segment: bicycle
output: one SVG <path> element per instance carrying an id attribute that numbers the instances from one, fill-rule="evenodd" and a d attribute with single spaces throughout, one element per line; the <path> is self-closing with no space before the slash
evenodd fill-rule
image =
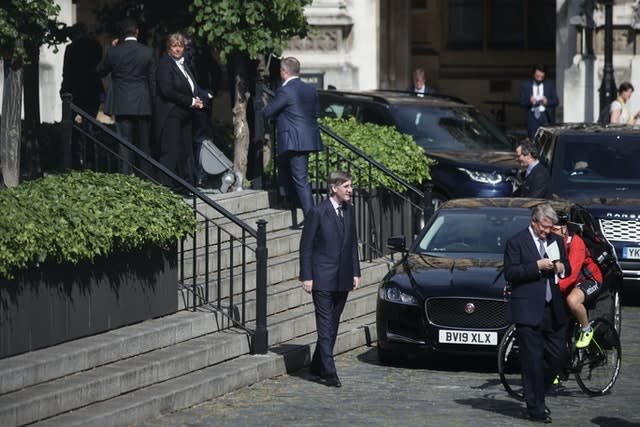
<path id="1" fill-rule="evenodd" d="M 575 348 L 575 343 L 580 334 L 580 324 L 575 319 L 571 323 L 567 342 L 569 354 L 569 358 L 559 378 L 566 380 L 572 373 L 583 392 L 591 396 L 599 396 L 608 393 L 615 383 L 620 371 L 622 350 L 618 333 L 609 321 L 603 318 L 597 318 L 591 322 L 594 333 L 593 339 L 587 348 L 581 349 Z M 498 347 L 498 370 L 501 381 L 508 394 L 519 400 L 524 400 L 524 394 L 520 370 L 519 347 L 516 335 L 515 325 L 511 325 L 503 337 Z"/>

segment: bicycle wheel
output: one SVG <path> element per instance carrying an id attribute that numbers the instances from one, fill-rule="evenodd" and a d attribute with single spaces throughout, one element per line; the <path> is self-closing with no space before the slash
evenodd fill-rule
<path id="1" fill-rule="evenodd" d="M 575 374 L 577 382 L 581 389 L 587 394 L 594 396 L 603 395 L 610 391 L 614 384 L 618 376 L 621 365 L 621 346 L 618 334 L 615 329 L 609 321 L 602 318 L 597 318 L 592 324 L 594 335 L 592 340 L 588 347 L 578 353 L 579 361 Z"/>
<path id="2" fill-rule="evenodd" d="M 503 337 L 498 347 L 498 372 L 502 383 L 506 391 L 513 397 L 519 400 L 524 400 L 524 395 L 523 386 L 520 368 L 519 347 L 517 342 L 515 325 L 511 325 Z"/>

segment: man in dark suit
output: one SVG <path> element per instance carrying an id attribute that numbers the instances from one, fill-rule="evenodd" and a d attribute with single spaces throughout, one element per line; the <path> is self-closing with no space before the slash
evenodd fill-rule
<path id="1" fill-rule="evenodd" d="M 152 103 L 155 93 L 156 80 L 155 75 L 156 68 L 154 55 L 152 49 L 139 43 L 137 39 L 139 31 L 135 21 L 127 18 L 121 24 L 121 32 L 122 36 L 117 45 L 108 50 L 103 60 L 97 67 L 97 71 L 100 76 L 111 74 L 111 85 L 107 93 L 105 104 L 105 113 L 115 117 L 117 130 L 123 137 L 146 153 L 150 155 L 150 131 L 152 111 Z M 132 153 L 124 147 L 120 147 L 120 155 L 124 160 L 121 167 L 121 173 L 131 174 L 134 157 Z M 151 170 L 150 165 L 144 161 L 139 165 L 148 176 Z"/>
<path id="2" fill-rule="evenodd" d="M 534 142 L 528 141 L 523 141 L 517 145 L 515 151 L 516 155 L 516 159 L 520 164 L 522 168 L 521 173 L 521 186 L 514 192 L 514 196 L 538 198 L 551 198 L 550 179 L 547 169 L 538 159 L 538 155 L 537 148 Z"/>
<path id="3" fill-rule="evenodd" d="M 549 80 L 544 81 L 545 73 L 545 66 L 541 64 L 536 64 L 533 68 L 533 79 L 522 84 L 520 91 L 520 105 L 526 112 L 526 119 L 528 136 L 532 141 L 539 126 L 554 123 L 555 119 L 555 108 L 559 103 L 555 86 L 553 82 Z"/>
<path id="4" fill-rule="evenodd" d="M 317 107 L 318 101 L 316 89 L 312 86 L 303 82 L 299 78 L 300 64 L 296 58 L 288 57 L 281 62 L 280 75 L 283 82 L 282 86 L 278 89 L 274 98 L 262 111 L 266 119 L 277 116 L 276 125 L 278 164 L 279 194 L 290 199 L 295 193 L 304 213 L 305 217 L 313 206 L 312 192 L 308 180 L 308 153 L 322 150 L 323 146 L 317 121 Z"/>
<path id="5" fill-rule="evenodd" d="M 312 294 L 315 311 L 317 334 L 317 341 L 310 368 L 311 373 L 320 377 L 320 382 L 328 386 L 341 387 L 334 363 L 333 351 L 337 335 L 340 317 L 345 305 L 349 291 L 358 289 L 360 284 L 360 268 L 357 245 L 357 237 L 354 208 L 350 203 L 352 195 L 352 180 L 348 174 L 338 171 L 330 174 L 328 181 L 330 196 L 311 209 L 306 216 L 300 244 L 300 279 L 305 291 Z"/>
<path id="6" fill-rule="evenodd" d="M 413 74 L 413 84 L 410 85 L 407 91 L 415 93 L 419 97 L 424 97 L 425 94 L 432 94 L 437 92 L 434 89 L 427 85 L 426 82 L 425 72 L 423 68 L 417 68 Z"/>
<path id="7" fill-rule="evenodd" d="M 562 239 L 551 232 L 551 228 L 558 220 L 557 214 L 549 204 L 545 203 L 535 206 L 532 210 L 530 226 L 514 236 L 507 242 L 504 255 L 504 275 L 511 287 L 506 313 L 507 320 L 515 324 L 518 341 L 525 400 L 527 409 L 526 416 L 529 420 L 551 423 L 550 411 L 545 407 L 545 395 L 551 386 L 554 377 L 561 369 L 566 360 L 566 337 L 567 315 L 564 298 L 558 285 L 558 277 L 564 277 L 570 274 L 570 268 Z"/>

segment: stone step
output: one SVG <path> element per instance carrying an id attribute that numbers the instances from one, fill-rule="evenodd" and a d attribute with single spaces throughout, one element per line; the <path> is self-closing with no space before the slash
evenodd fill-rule
<path id="1" fill-rule="evenodd" d="M 268 208 L 270 207 L 269 195 L 267 191 L 251 190 L 244 190 L 240 192 L 221 193 L 213 194 L 209 193 L 207 194 L 211 199 L 231 213 L 235 215 L 240 215 L 246 213 Z M 195 208 L 205 216 L 214 219 L 223 217 L 219 212 L 200 200 L 198 200 Z M 186 199 L 191 204 L 192 200 Z"/>
<path id="2" fill-rule="evenodd" d="M 166 413 L 186 408 L 256 382 L 297 370 L 308 364 L 315 345 L 315 333 L 276 347 L 274 351 L 264 355 L 244 355 L 226 362 L 161 383 L 63 414 L 35 424 L 37 426 L 69 427 L 90 425 L 95 427 L 124 426 Z M 341 324 L 334 351 L 338 354 L 371 343 L 375 338 L 374 316 L 370 314 Z"/>

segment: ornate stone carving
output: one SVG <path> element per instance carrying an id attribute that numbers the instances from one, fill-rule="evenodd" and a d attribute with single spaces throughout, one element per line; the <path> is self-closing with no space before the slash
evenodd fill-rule
<path id="1" fill-rule="evenodd" d="M 323 29 L 313 32 L 308 36 L 302 39 L 296 37 L 290 40 L 288 46 L 288 50 L 301 51 L 308 51 L 331 52 L 340 50 L 342 43 L 342 30 L 338 29 Z"/>

